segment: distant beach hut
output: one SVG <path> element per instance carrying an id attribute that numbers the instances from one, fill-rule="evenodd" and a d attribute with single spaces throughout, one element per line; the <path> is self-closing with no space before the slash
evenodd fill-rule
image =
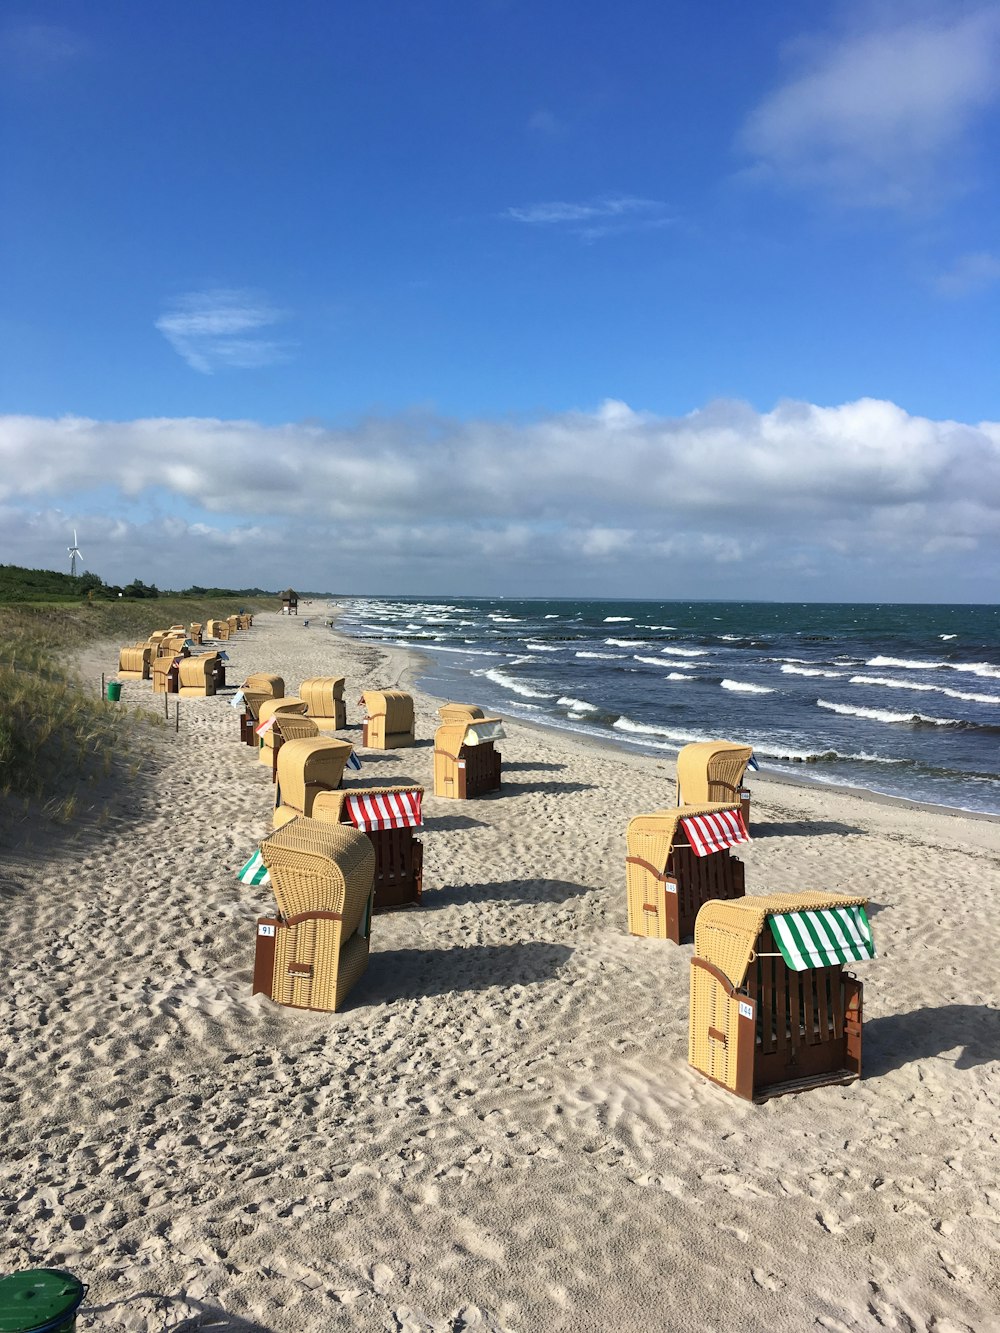
<path id="1" fill-rule="evenodd" d="M 299 596 L 292 588 L 288 588 L 281 593 L 282 605 L 282 614 L 298 614 L 298 606 Z"/>

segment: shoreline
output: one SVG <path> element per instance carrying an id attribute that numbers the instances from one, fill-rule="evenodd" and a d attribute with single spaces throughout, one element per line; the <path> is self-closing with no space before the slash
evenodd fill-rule
<path id="1" fill-rule="evenodd" d="M 746 780 L 750 785 L 784 786 L 824 791 L 881 805 L 959 818 L 1000 824 L 1000 814 L 986 812 L 899 797 L 862 788 L 789 773 L 776 775 L 763 768 L 756 772 L 748 772 Z M 605 737 L 511 714 L 508 720 L 517 725 L 548 734 L 556 734 L 584 746 L 643 758 L 651 761 L 676 763 L 676 756 L 669 753 L 659 756 L 612 736 Z M 387 643 L 346 634 L 336 629 L 335 622 L 328 632 L 342 640 L 361 643 L 390 655 L 399 654 L 407 661 L 406 678 L 414 689 L 419 689 L 426 697 L 445 702 L 444 696 L 435 696 L 418 684 L 422 672 L 434 665 L 434 660 L 415 647 Z"/>

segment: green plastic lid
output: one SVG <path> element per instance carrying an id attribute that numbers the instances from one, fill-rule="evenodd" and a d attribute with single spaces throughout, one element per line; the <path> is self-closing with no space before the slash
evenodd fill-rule
<path id="1" fill-rule="evenodd" d="M 85 1285 L 70 1272 L 54 1269 L 34 1269 L 11 1274 L 0 1279 L 0 1333 L 27 1333 L 55 1325 L 69 1318 L 80 1304 L 85 1293 Z"/>

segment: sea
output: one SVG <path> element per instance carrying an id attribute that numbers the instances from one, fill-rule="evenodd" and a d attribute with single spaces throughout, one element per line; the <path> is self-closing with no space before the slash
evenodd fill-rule
<path id="1" fill-rule="evenodd" d="M 980 813 L 1000 814 L 1000 607 L 984 605 L 826 604 L 816 603 L 373 598 L 341 599 L 337 630 L 362 639 L 420 650 L 424 663 L 418 683 L 434 696 L 479 704 L 504 716 L 590 736 L 647 754 L 674 754 L 686 743 L 720 738 L 750 745 L 762 771 Z"/>

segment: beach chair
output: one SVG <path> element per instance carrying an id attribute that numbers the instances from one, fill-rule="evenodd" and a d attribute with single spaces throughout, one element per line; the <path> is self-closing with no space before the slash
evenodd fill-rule
<path id="1" fill-rule="evenodd" d="M 239 615 L 234 614 L 227 617 L 227 621 L 231 636 L 237 632 L 241 628 Z"/>
<path id="2" fill-rule="evenodd" d="M 214 696 L 217 691 L 217 668 L 220 664 L 215 654 L 204 654 L 181 659 L 178 668 L 178 684 L 177 693 L 184 697 L 205 697 Z"/>
<path id="3" fill-rule="evenodd" d="M 422 826 L 422 800 L 424 788 L 417 786 L 396 786 L 318 792 L 313 801 L 312 818 L 318 822 L 351 825 L 369 837 L 375 853 L 374 908 L 376 914 L 392 908 L 420 903 L 422 889 L 423 846 L 413 832 Z"/>
<path id="4" fill-rule="evenodd" d="M 184 660 L 183 655 L 162 654 L 152 659 L 151 666 L 152 692 L 157 693 L 174 694 L 178 692 L 180 663 Z"/>
<path id="5" fill-rule="evenodd" d="M 681 748 L 677 760 L 677 806 L 717 802 L 736 802 L 740 804 L 745 825 L 749 828 L 750 804 L 751 794 L 743 785 L 744 774 L 753 754 L 752 747 L 724 741 L 693 742 Z"/>
<path id="6" fill-rule="evenodd" d="M 274 832 L 260 844 L 261 857 L 268 871 L 280 915 L 258 918 L 253 990 L 285 1006 L 327 1012 L 337 1011 L 368 965 L 375 857 L 370 841 L 355 829 L 298 818 Z"/>
<path id="7" fill-rule="evenodd" d="M 294 815 L 311 816 L 315 798 L 321 791 L 335 791 L 340 785 L 352 748 L 350 742 L 324 737 L 292 739 L 281 745 L 277 755 L 277 781 L 275 791 L 273 826 L 279 827 Z"/>
<path id="8" fill-rule="evenodd" d="M 473 799 L 501 788 L 501 754 L 494 749 L 494 741 L 505 737 L 502 720 L 496 716 L 447 722 L 435 732 L 433 761 L 434 769 L 434 796 L 456 799 Z"/>
<path id="9" fill-rule="evenodd" d="M 294 696 L 266 699 L 260 702 L 257 711 L 258 725 L 271 722 L 270 728 L 262 733 L 255 731 L 255 736 L 258 748 L 258 758 L 260 763 L 273 769 L 274 765 L 273 755 L 281 743 L 280 735 L 276 735 L 278 714 L 286 713 L 300 717 L 304 717 L 306 704 L 303 700 Z"/>
<path id="10" fill-rule="evenodd" d="M 248 613 L 244 613 L 238 616 L 238 627 L 242 630 L 246 630 L 250 628 L 252 624 L 252 616 Z"/>
<path id="11" fill-rule="evenodd" d="M 155 656 L 162 657 L 170 657 L 190 654 L 187 645 L 187 634 L 183 633 L 172 633 L 159 639 L 156 648 Z"/>
<path id="12" fill-rule="evenodd" d="M 702 805 L 663 810 L 633 818 L 628 822 L 626 868 L 628 932 L 633 935 L 671 940 L 677 945 L 693 933 L 698 910 L 710 899 L 739 899 L 745 892 L 744 864 L 728 850 L 749 839 L 737 804 L 707 803 Z"/>
<path id="13" fill-rule="evenodd" d="M 151 664 L 152 650 L 147 643 L 141 643 L 130 647 L 124 645 L 120 650 L 117 676 L 121 679 L 149 680 L 151 676 Z"/>
<path id="14" fill-rule="evenodd" d="M 230 628 L 227 620 L 214 619 L 208 622 L 208 633 L 210 638 L 216 641 L 228 641 L 231 636 L 230 632 Z"/>
<path id="15" fill-rule="evenodd" d="M 456 723 L 481 719 L 485 717 L 484 710 L 476 705 L 453 702 L 447 702 L 439 707 L 438 714 L 443 724 Z"/>
<path id="16" fill-rule="evenodd" d="M 240 722 L 240 737 L 243 742 L 251 746 L 258 746 L 258 741 L 254 729 L 259 719 L 259 709 L 264 702 L 271 699 L 284 697 L 284 682 L 282 677 L 266 673 L 252 673 L 244 682 L 240 691 L 243 697 L 243 711 Z"/>
<path id="17" fill-rule="evenodd" d="M 362 745 L 374 749 L 392 749 L 413 745 L 415 737 L 413 698 L 407 692 L 391 691 L 366 691 L 361 698 L 367 714 L 363 722 Z"/>
<path id="18" fill-rule="evenodd" d="M 203 623 L 199 622 L 191 622 L 189 625 L 188 633 L 191 640 L 197 645 L 202 645 L 203 639 Z"/>
<path id="19" fill-rule="evenodd" d="M 743 1098 L 756 1101 L 829 1084 L 850 1083 L 861 1076 L 862 984 L 843 968 L 845 963 L 875 957 L 865 898 L 807 891 L 705 903 L 697 917 L 690 986 L 689 1063 L 716 1083 Z"/>
<path id="20" fill-rule="evenodd" d="M 272 782 L 276 780 L 277 756 L 282 745 L 292 739 L 315 738 L 320 735 L 319 729 L 314 721 L 306 716 L 304 711 L 286 709 L 283 705 L 288 704 L 288 700 L 271 701 L 273 710 L 266 715 L 273 717 L 273 724 L 270 730 L 263 736 L 258 760 L 263 764 L 270 763 Z M 299 703 L 304 701 L 294 700 Z"/>
<path id="21" fill-rule="evenodd" d="M 300 684 L 299 695 L 306 700 L 308 706 L 307 715 L 313 719 L 321 730 L 332 730 L 344 728 L 346 724 L 346 708 L 344 698 L 345 677 L 332 676 L 305 680 Z"/>

